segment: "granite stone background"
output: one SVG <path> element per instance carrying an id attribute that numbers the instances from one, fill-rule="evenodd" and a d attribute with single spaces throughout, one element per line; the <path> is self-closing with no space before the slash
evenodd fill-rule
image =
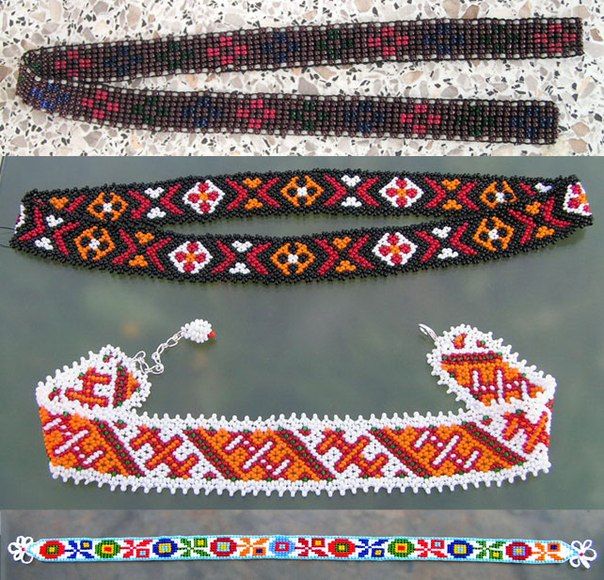
<path id="1" fill-rule="evenodd" d="M 143 0 L 0 0 L 2 32 L 0 39 L 0 154 L 203 155 L 479 155 L 545 155 L 598 154 L 604 151 L 601 115 L 604 103 L 604 73 L 600 57 L 604 54 L 602 6 L 598 0 L 483 0 L 339 0 L 300 0 L 292 3 L 275 0 Z M 561 109 L 561 134 L 557 144 L 545 146 L 389 139 L 339 138 L 297 136 L 153 134 L 146 131 L 122 130 L 52 117 L 44 111 L 34 111 L 14 97 L 19 58 L 27 50 L 61 43 L 93 42 L 256 27 L 352 21 L 370 21 L 425 18 L 528 17 L 537 15 L 582 18 L 584 22 L 586 56 L 555 60 L 362 64 L 342 67 L 327 66 L 279 71 L 188 75 L 137 81 L 139 87 L 189 91 L 200 90 L 256 92 L 295 92 L 313 94 L 349 93 L 439 98 L 553 99 Z"/>

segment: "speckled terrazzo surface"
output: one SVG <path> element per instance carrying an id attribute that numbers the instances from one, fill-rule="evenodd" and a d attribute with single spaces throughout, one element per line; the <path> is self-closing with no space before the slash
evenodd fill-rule
<path id="1" fill-rule="evenodd" d="M 455 155 L 495 154 L 500 155 L 540 154 L 544 155 L 597 154 L 604 152 L 602 121 L 604 87 L 602 9 L 598 0 L 544 0 L 537 3 L 526 0 L 520 2 L 447 0 L 437 3 L 427 0 L 342 0 L 336 4 L 322 0 L 276 1 L 209 0 L 201 4 L 178 0 L 117 0 L 111 1 L 7 0 L 3 4 L 0 73 L 0 153 L 21 155 L 40 154 L 164 155 L 203 154 L 224 155 L 393 155 L 398 154 Z M 189 75 L 137 81 L 138 85 L 150 88 L 256 92 L 345 93 L 441 98 L 553 99 L 561 109 L 561 135 L 556 145 L 542 146 L 389 139 L 342 138 L 297 136 L 152 134 L 148 132 L 96 127 L 86 123 L 54 118 L 41 111 L 33 111 L 14 97 L 19 57 L 27 50 L 54 44 L 157 37 L 161 35 L 191 33 L 294 24 L 448 17 L 529 17 L 536 14 L 565 17 L 578 16 L 584 20 L 586 56 L 572 59 L 511 62 L 476 62 L 363 65 L 257 72 Z"/>

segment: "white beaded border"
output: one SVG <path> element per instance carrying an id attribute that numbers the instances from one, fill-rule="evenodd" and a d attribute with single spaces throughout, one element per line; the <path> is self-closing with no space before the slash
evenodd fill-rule
<path id="1" fill-rule="evenodd" d="M 447 392 L 452 393 L 469 408 L 465 411 L 422 415 L 418 413 L 388 416 L 352 419 L 348 415 L 343 419 L 337 417 L 320 419 L 316 414 L 309 418 L 306 414 L 253 419 L 246 416 L 243 420 L 216 415 L 193 417 L 189 414 L 184 419 L 179 416 L 137 414 L 133 407 L 140 406 L 149 394 L 150 386 L 147 376 L 138 369 L 133 359 L 126 356 L 119 348 L 108 345 L 97 354 L 90 352 L 88 358 L 83 357 L 71 367 L 66 366 L 37 386 L 36 397 L 39 405 L 54 414 L 63 413 L 78 414 L 89 419 L 100 419 L 112 422 L 120 420 L 132 424 L 164 428 L 176 424 L 178 428 L 223 428 L 234 431 L 243 430 L 284 428 L 294 430 L 306 427 L 315 430 L 331 428 L 351 431 L 350 422 L 355 423 L 354 433 L 366 432 L 373 427 L 400 427 L 433 425 L 436 420 L 443 425 L 458 424 L 463 421 L 476 421 L 485 415 L 496 416 L 520 408 L 535 420 L 544 410 L 551 414 L 546 405 L 553 397 L 556 386 L 555 379 L 518 359 L 518 354 L 511 354 L 511 346 L 504 346 L 502 340 L 494 340 L 491 333 L 483 333 L 475 328 L 462 324 L 435 338 L 435 348 L 426 357 L 439 384 L 447 386 Z M 415 494 L 422 488 L 427 494 L 433 489 L 442 492 L 446 487 L 452 491 L 460 485 L 466 491 L 471 484 L 478 488 L 480 484 L 501 486 L 505 481 L 512 482 L 519 477 L 525 481 L 527 476 L 549 471 L 548 449 L 541 444 L 530 454 L 522 453 L 521 446 L 507 441 L 507 446 L 526 458 L 526 462 L 522 465 L 491 472 L 473 472 L 461 475 L 423 478 L 418 476 L 367 478 L 346 476 L 329 481 L 232 481 L 225 479 L 187 478 L 169 478 L 149 475 L 142 477 L 102 474 L 93 469 L 67 468 L 48 463 L 53 478 L 88 484 L 95 482 L 100 488 L 107 484 L 112 491 L 118 488 L 123 491 L 142 488 L 146 493 L 155 488 L 158 493 L 168 488 L 173 495 L 178 490 L 198 494 L 203 490 L 206 495 L 215 490 L 219 495 L 226 491 L 231 496 L 238 492 L 242 495 L 277 492 L 279 496 L 327 492 L 329 497 L 338 491 L 342 496 L 348 491 L 404 491 L 410 488 Z M 439 366 L 442 355 L 452 351 L 452 338 L 464 332 L 473 338 L 485 341 L 485 350 L 495 350 L 501 354 L 504 360 L 518 369 L 532 382 L 544 388 L 544 392 L 531 399 L 507 403 L 501 402 L 488 407 L 475 400 Z M 140 382 L 140 389 L 120 408 L 86 408 L 74 401 L 49 400 L 48 396 L 53 388 L 81 369 L 81 365 L 101 360 L 105 354 L 114 354 Z M 475 347 L 472 352 L 480 351 Z"/>

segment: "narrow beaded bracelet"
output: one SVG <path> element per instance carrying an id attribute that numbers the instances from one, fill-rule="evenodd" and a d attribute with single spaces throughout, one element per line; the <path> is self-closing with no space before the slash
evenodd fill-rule
<path id="1" fill-rule="evenodd" d="M 15 561 L 29 564 L 35 559 L 42 562 L 69 563 L 205 560 L 264 560 L 269 559 L 337 561 L 424 561 L 520 564 L 562 564 L 567 562 L 574 568 L 583 567 L 588 569 L 597 556 L 591 540 L 566 542 L 559 540 L 509 539 L 463 537 L 366 536 L 284 535 L 201 535 L 195 536 L 170 535 L 150 537 L 105 537 L 45 538 L 34 541 L 31 537 L 20 536 L 7 547 Z"/>
<path id="2" fill-rule="evenodd" d="M 439 336 L 423 324 L 419 326 L 436 344 L 427 359 L 438 382 L 466 406 L 456 413 L 385 415 L 362 418 L 295 415 L 242 420 L 215 416 L 175 417 L 136 413 L 150 393 L 149 375 L 163 373 L 162 353 L 184 338 L 201 343 L 215 336 L 209 323 L 198 319 L 186 325 L 157 349 L 149 366 L 143 350 L 131 358 L 111 344 L 61 370 L 38 385 L 36 395 L 50 470 L 54 477 L 118 489 L 195 492 L 289 494 L 365 492 L 371 490 L 430 491 L 501 483 L 548 471 L 551 419 L 556 380 L 522 361 L 501 341 L 468 325 L 459 325 Z"/>
<path id="3" fill-rule="evenodd" d="M 426 269 L 482 262 L 543 248 L 593 223 L 588 197 L 577 177 L 539 178 L 397 172 L 340 171 L 327 169 L 304 172 L 250 173 L 209 177 L 189 177 L 169 181 L 30 192 L 24 197 L 11 244 L 13 248 L 66 264 L 113 272 L 196 282 L 256 282 L 271 284 L 386 276 Z M 245 235 L 191 235 L 164 230 L 161 225 L 214 221 L 219 219 L 309 214 L 379 217 L 422 216 L 441 219 L 409 226 L 360 228 L 309 235 L 280 237 Z"/>
<path id="4" fill-rule="evenodd" d="M 267 94 L 162 91 L 115 87 L 111 83 L 138 78 L 188 73 L 277 69 L 305 66 L 396 61 L 555 58 L 571 57 L 583 54 L 582 24 L 579 18 L 538 18 L 508 20 L 492 19 L 444 19 L 307 26 L 245 30 L 149 40 L 127 40 L 118 42 L 59 46 L 28 51 L 22 59 L 16 93 L 31 107 L 92 123 L 163 131 L 383 136 L 552 144 L 557 138 L 558 110 L 550 101 L 523 101 L 420 99 L 382 96 Z"/>

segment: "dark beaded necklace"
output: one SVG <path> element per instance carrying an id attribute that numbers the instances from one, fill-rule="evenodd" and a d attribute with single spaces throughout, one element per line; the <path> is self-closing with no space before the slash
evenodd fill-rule
<path id="1" fill-rule="evenodd" d="M 487 261 L 541 248 L 555 242 L 592 223 L 588 197 L 576 177 L 536 178 L 391 172 L 339 171 L 326 169 L 305 172 L 253 173 L 206 177 L 190 177 L 148 184 L 141 183 L 27 193 L 22 203 L 22 209 L 11 243 L 12 248 L 64 263 L 116 272 L 198 282 L 258 282 L 267 284 L 391 275 L 419 270 Z M 241 235 L 190 235 L 164 230 L 161 225 L 213 221 L 218 219 L 306 214 L 365 216 L 422 216 L 441 219 L 409 226 L 394 225 L 288 237 Z"/>
<path id="2" fill-rule="evenodd" d="M 29 105 L 48 112 L 93 123 L 162 131 L 382 136 L 503 142 L 553 143 L 557 136 L 558 110 L 552 102 L 457 99 L 421 99 L 381 96 L 262 94 L 157 91 L 115 87 L 109 83 L 137 78 L 187 73 L 259 70 L 305 66 L 397 61 L 554 58 L 570 57 L 583 54 L 581 19 L 533 19 L 425 20 L 258 29 L 149 40 L 61 46 L 34 50 L 23 55 L 16 93 Z"/>

